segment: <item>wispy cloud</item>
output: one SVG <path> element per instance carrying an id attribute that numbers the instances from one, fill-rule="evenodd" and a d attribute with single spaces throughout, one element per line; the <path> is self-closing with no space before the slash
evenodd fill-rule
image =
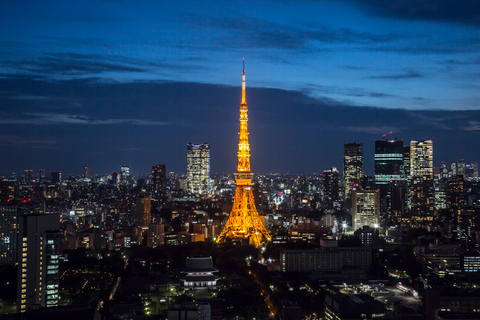
<path id="1" fill-rule="evenodd" d="M 89 125 L 115 125 L 119 124 L 136 125 L 142 126 L 146 125 L 150 126 L 161 125 L 169 125 L 169 122 L 154 121 L 145 119 L 101 119 L 89 116 L 81 115 L 55 114 L 51 113 L 24 113 L 22 117 L 13 117 L 0 119 L 0 124 L 21 124 L 44 125 L 64 124 Z"/>
<path id="2" fill-rule="evenodd" d="M 424 75 L 416 71 L 408 71 L 404 73 L 389 74 L 376 76 L 371 76 L 367 78 L 371 79 L 375 79 L 394 80 L 402 80 L 407 79 L 422 78 L 425 76 Z"/>
<path id="3" fill-rule="evenodd" d="M 467 126 L 464 129 L 464 130 L 469 131 L 480 131 L 480 121 L 469 121 Z"/>
<path id="4" fill-rule="evenodd" d="M 374 134 L 378 135 L 385 134 L 391 132 L 400 132 L 406 129 L 401 127 L 379 126 L 343 126 L 345 127 L 340 127 L 340 128 L 354 132 L 361 133 Z"/>

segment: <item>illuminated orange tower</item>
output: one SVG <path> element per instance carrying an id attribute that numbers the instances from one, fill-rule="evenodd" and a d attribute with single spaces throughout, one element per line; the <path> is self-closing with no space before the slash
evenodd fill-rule
<path id="1" fill-rule="evenodd" d="M 227 222 L 217 239 L 217 243 L 224 242 L 226 238 L 238 238 L 249 239 L 250 244 L 258 246 L 262 243 L 263 235 L 269 242 L 271 238 L 260 218 L 255 206 L 252 190 L 252 184 L 253 174 L 250 170 L 250 148 L 248 138 L 248 108 L 245 97 L 245 70 L 243 66 L 242 85 L 242 100 L 240 106 L 240 126 L 238 150 L 238 158 L 237 173 L 235 173 L 236 189 L 233 207 Z"/>

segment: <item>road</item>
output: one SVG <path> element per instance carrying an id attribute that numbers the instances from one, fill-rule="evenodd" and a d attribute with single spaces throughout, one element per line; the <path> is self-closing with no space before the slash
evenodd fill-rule
<path id="1" fill-rule="evenodd" d="M 261 294 L 263 297 L 268 307 L 270 312 L 269 316 L 272 317 L 276 318 L 277 314 L 276 309 L 270 298 L 269 293 L 269 291 L 265 289 L 265 285 L 261 282 L 258 276 L 254 271 L 250 270 L 248 274 L 252 275 L 255 281 L 260 288 L 261 292 Z"/>

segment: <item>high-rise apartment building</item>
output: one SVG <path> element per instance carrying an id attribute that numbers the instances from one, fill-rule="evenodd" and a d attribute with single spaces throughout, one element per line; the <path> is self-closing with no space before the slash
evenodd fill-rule
<path id="1" fill-rule="evenodd" d="M 380 194 L 379 190 L 364 190 L 353 188 L 351 197 L 352 203 L 352 216 L 353 232 L 364 227 L 362 226 L 378 227 L 380 215 Z"/>
<path id="2" fill-rule="evenodd" d="M 446 196 L 447 200 L 447 205 L 450 212 L 455 218 L 460 219 L 463 211 L 465 208 L 466 203 L 464 193 L 464 175 L 457 175 L 452 177 L 448 180 Z"/>
<path id="3" fill-rule="evenodd" d="M 326 204 L 328 208 L 334 208 L 335 204 L 339 201 L 339 193 L 340 189 L 339 184 L 339 173 L 337 168 L 333 167 L 329 170 L 323 170 L 324 192 L 324 199 Z"/>
<path id="4" fill-rule="evenodd" d="M 154 165 L 153 167 L 152 165 L 151 175 L 152 193 L 152 197 L 157 198 L 162 198 L 166 193 L 166 166 L 164 165 Z"/>
<path id="5" fill-rule="evenodd" d="M 150 225 L 151 221 L 151 198 L 148 196 L 138 196 L 136 202 L 136 208 L 137 226 L 141 228 L 146 228 Z"/>
<path id="6" fill-rule="evenodd" d="M 14 266 L 17 264 L 17 245 L 20 241 L 18 234 L 19 234 L 19 220 L 24 215 L 34 213 L 38 208 L 38 204 L 33 202 L 22 200 L 12 200 L 10 201 L 4 201 L 0 203 L 0 265 L 5 265 L 3 264 Z"/>
<path id="7" fill-rule="evenodd" d="M 380 191 L 382 198 L 386 197 L 391 179 L 401 179 L 402 172 L 402 168 L 404 168 L 403 155 L 403 140 L 375 140 L 375 185 Z"/>
<path id="8" fill-rule="evenodd" d="M 35 214 L 27 214 L 19 216 L 18 241 L 17 245 L 18 257 L 17 300 L 17 312 L 26 312 L 32 305 L 39 305 L 42 307 L 52 307 L 58 305 L 59 297 L 59 269 L 60 218 L 58 214 Z"/>
<path id="9" fill-rule="evenodd" d="M 354 185 L 359 185 L 364 175 L 363 151 L 363 147 L 362 143 L 358 143 L 345 143 L 344 148 L 343 168 L 344 188 L 344 197 L 345 199 L 349 198 L 351 190 Z"/>
<path id="10" fill-rule="evenodd" d="M 193 194 L 202 195 L 210 193 L 210 147 L 209 143 L 198 144 L 188 143 L 187 146 L 187 188 L 189 193 Z"/>
<path id="11" fill-rule="evenodd" d="M 417 222 L 428 221 L 432 221 L 434 212 L 434 191 L 433 178 L 434 174 L 433 159 L 433 144 L 432 140 L 416 141 L 412 139 L 410 146 L 410 152 L 411 188 L 411 197 L 412 201 L 411 206 L 412 220 Z"/>

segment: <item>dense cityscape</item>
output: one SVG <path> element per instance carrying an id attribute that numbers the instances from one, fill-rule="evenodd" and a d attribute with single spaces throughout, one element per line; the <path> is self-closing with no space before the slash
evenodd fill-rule
<path id="1" fill-rule="evenodd" d="M 91 174 L 89 164 L 84 166 L 82 175 L 62 176 L 62 171 L 25 170 L 23 175 L 15 174 L 0 179 L 0 274 L 2 319 L 257 319 L 476 319 L 480 313 L 479 278 L 480 264 L 480 185 L 477 162 L 460 160 L 448 165 L 443 162 L 434 167 L 433 140 L 412 140 L 409 144 L 384 136 L 375 142 L 375 175 L 365 174 L 362 142 L 344 143 L 342 173 L 335 167 L 306 175 L 276 174 L 253 174 L 250 168 L 250 151 L 244 68 L 243 73 L 237 174 L 210 174 L 210 143 L 187 143 L 187 175 L 168 172 L 164 164 L 152 165 L 151 174 L 144 177 L 130 175 L 130 165 L 122 165 L 117 172 L 101 176 Z"/>
<path id="2" fill-rule="evenodd" d="M 480 178 L 478 172 L 480 129 L 480 0 L 356 0 L 288 1 L 252 0 L 230 1 L 134 1 L 120 0 L 44 1 L 0 1 L 0 120 L 0 320 L 316 320 L 480 320 Z"/>

